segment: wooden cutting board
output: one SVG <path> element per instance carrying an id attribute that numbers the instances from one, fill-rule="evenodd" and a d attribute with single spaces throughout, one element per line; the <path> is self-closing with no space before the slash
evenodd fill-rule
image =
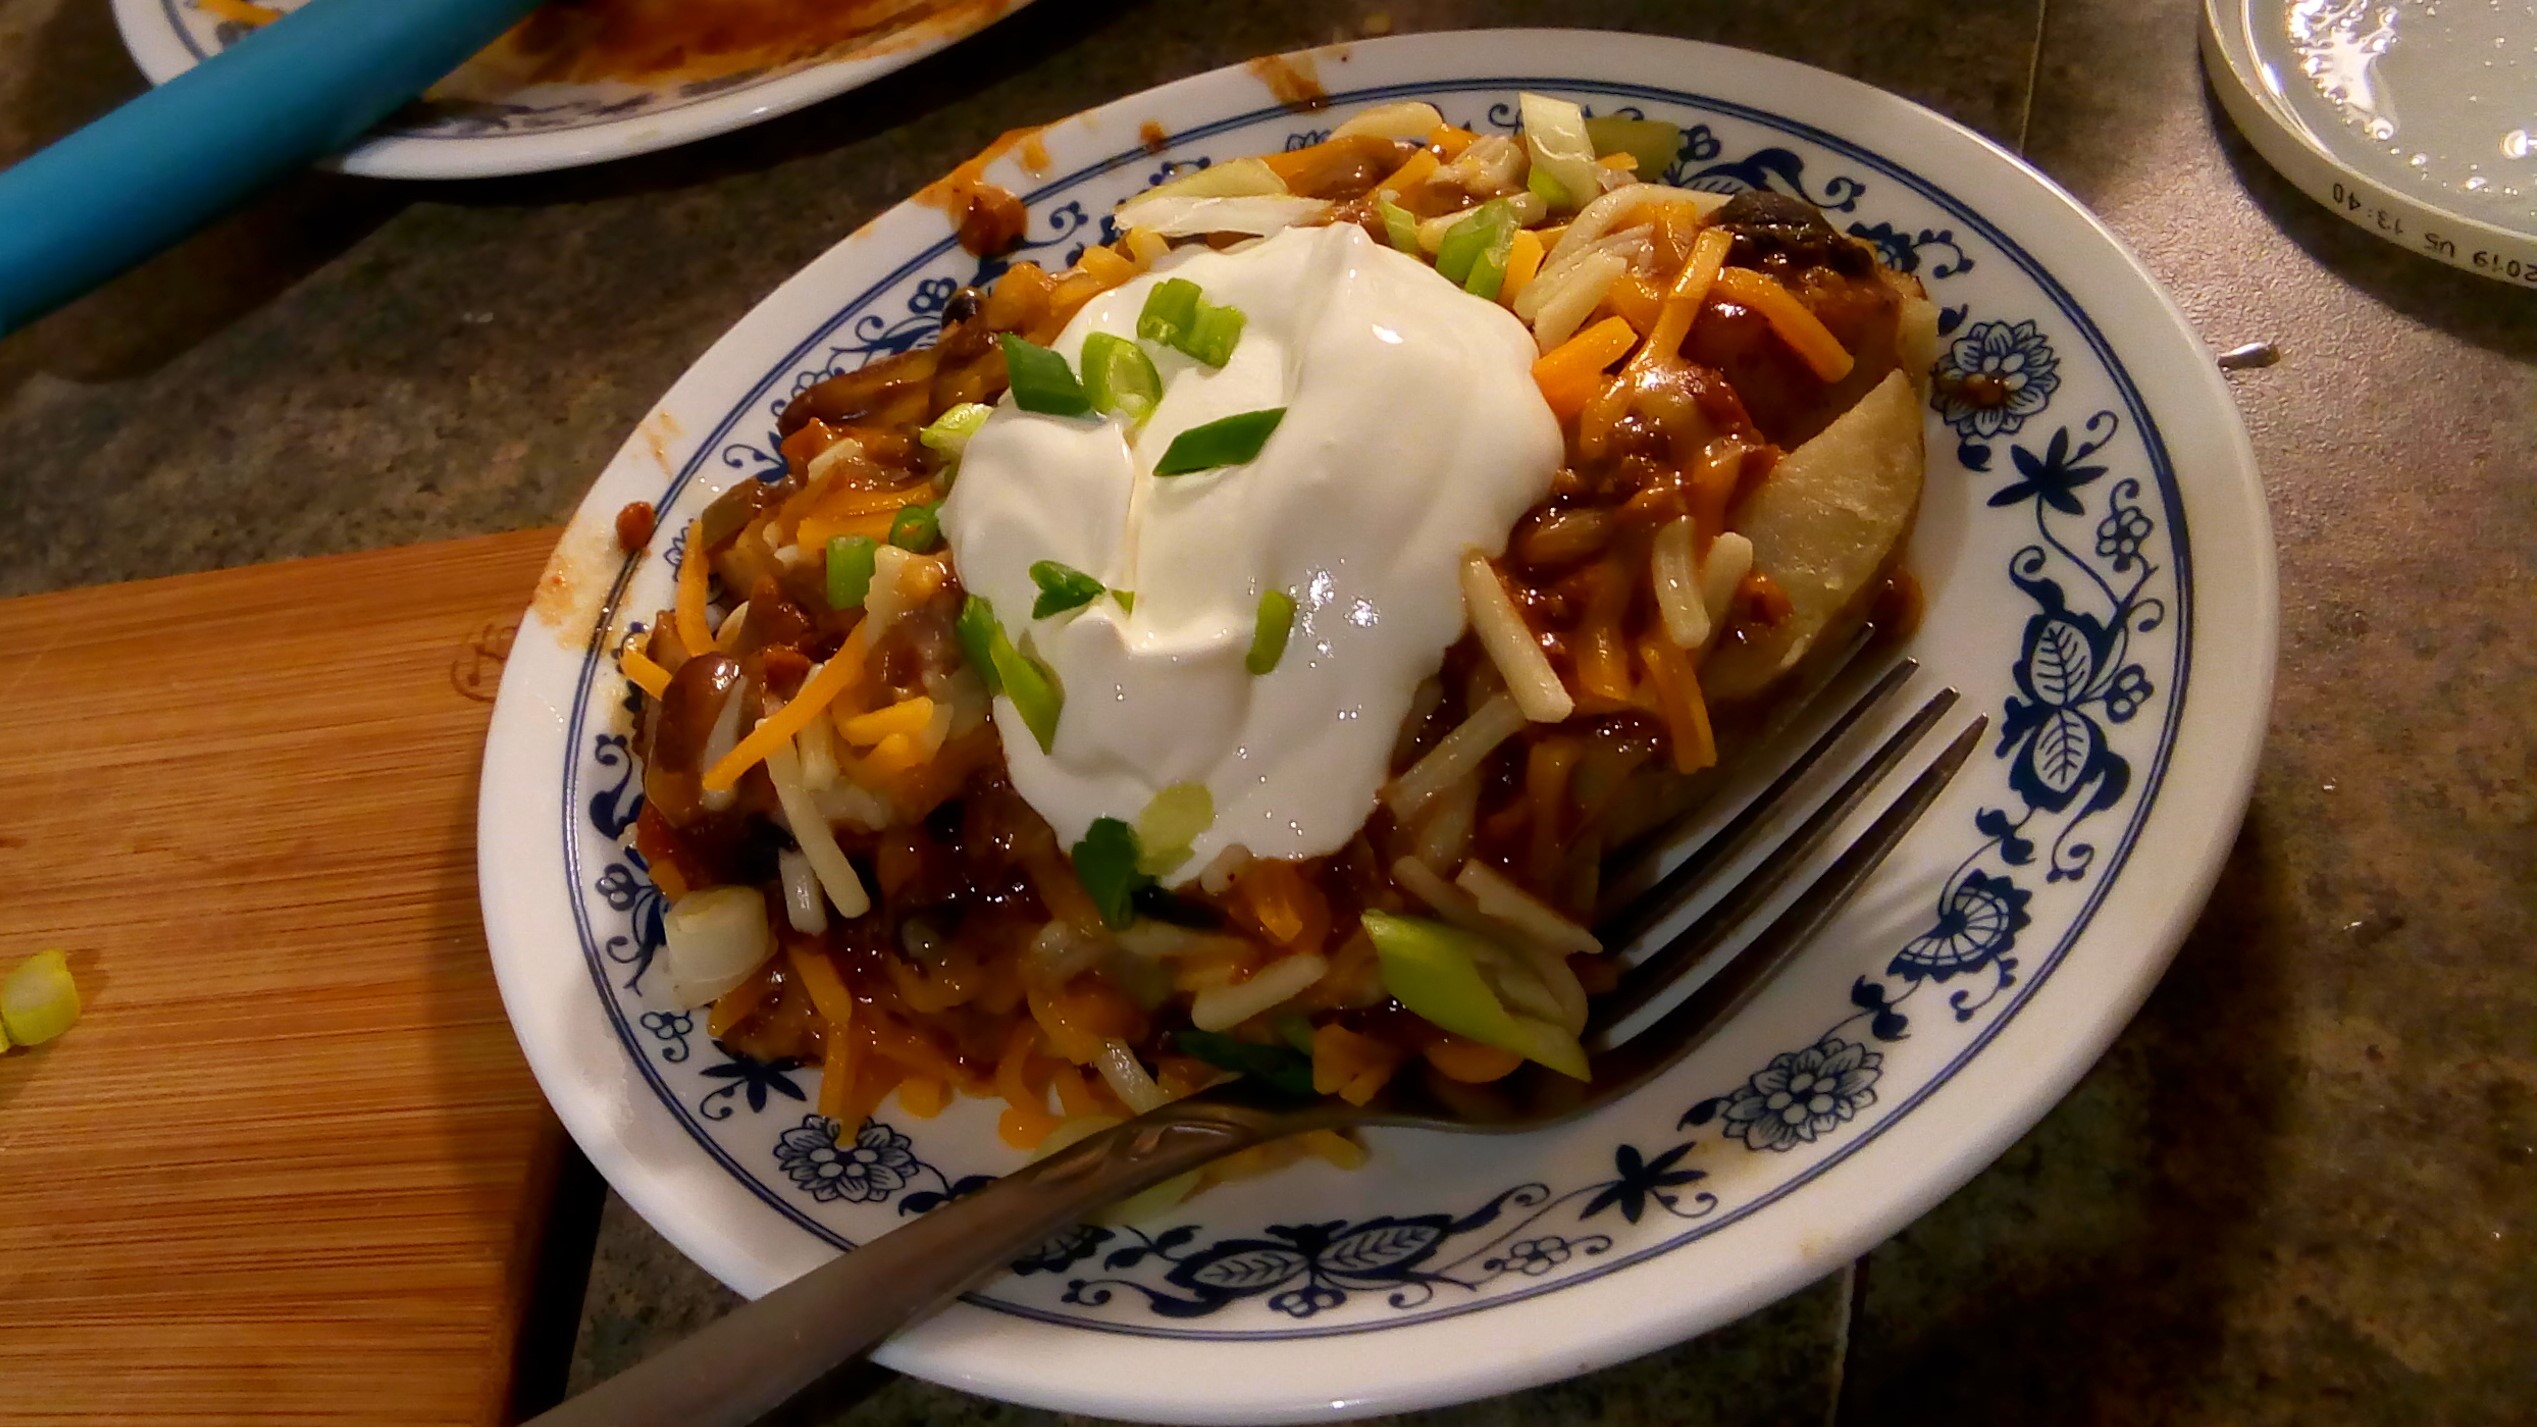
<path id="1" fill-rule="evenodd" d="M 563 1139 L 514 1044 L 490 972 L 476 901 L 475 806 L 480 749 L 503 654 L 557 534 L 537 532 L 0 601 L 0 967 L 48 945 L 65 947 L 87 1005 L 83 1020 L 57 1042 L 0 1056 L 0 1421 L 15 1423 L 483 1423 L 506 1414 Z"/>

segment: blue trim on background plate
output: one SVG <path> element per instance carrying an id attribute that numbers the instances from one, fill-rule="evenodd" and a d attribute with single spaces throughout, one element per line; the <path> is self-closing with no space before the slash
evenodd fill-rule
<path id="1" fill-rule="evenodd" d="M 1469 76 L 1371 87 L 1331 94 L 1331 107 L 1432 94 L 1537 89 L 1655 103 L 1726 117 L 1785 133 L 1862 164 L 1954 215 L 2005 255 L 2041 289 L 2101 363 L 2133 421 L 2162 500 L 2174 561 L 2176 646 L 2166 714 L 2135 811 L 2065 933 L 1998 1013 L 1919 1088 L 1814 1165 L 1747 1203 L 1677 1234 L 1551 1281 L 1448 1307 L 1381 1320 L 1307 1328 L 1236 1331 L 1162 1328 L 1071 1316 L 971 1293 L 965 1303 L 1076 1329 L 1151 1337 L 1256 1342 L 1362 1334 L 1451 1318 L 1529 1300 L 1646 1261 L 1739 1221 L 1821 1177 L 1917 1109 L 1995 1038 L 2046 981 L 2088 926 L 2122 871 L 2161 790 L 2187 699 L 2193 627 L 2192 557 L 2182 498 L 2163 439 L 2130 377 L 2093 321 L 2049 271 L 1997 227 L 1927 179 L 1858 145 L 1796 120 L 1729 101 L 1634 84 L 1556 77 Z M 571 707 L 563 805 L 564 850 L 573 914 L 594 984 L 627 1051 L 669 1110 L 707 1152 L 779 1213 L 831 1246 L 850 1250 L 855 1243 L 802 1214 L 701 1130 L 663 1080 L 614 997 L 581 892 L 583 866 L 574 814 L 580 804 L 578 750 L 608 635 L 637 564 L 631 560 L 618 572 L 596 622 Z M 837 312 L 768 372 L 704 439 L 655 504 L 665 512 L 736 428 L 812 351 L 883 294 L 954 250 L 948 236 L 901 265 Z M 1028 207 L 1122 167 L 1159 157 L 1140 146 L 1077 170 L 1026 195 Z M 1264 122 L 1292 111 L 1274 104 L 1175 134 L 1175 145 Z"/>
<path id="2" fill-rule="evenodd" d="M 208 59 L 214 51 L 208 51 L 197 42 L 179 10 L 179 0 L 161 0 L 161 8 L 169 23 L 170 28 L 198 63 Z"/>

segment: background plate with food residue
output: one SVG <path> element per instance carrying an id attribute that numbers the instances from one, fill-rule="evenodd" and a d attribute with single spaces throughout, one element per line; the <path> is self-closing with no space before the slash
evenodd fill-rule
<path id="1" fill-rule="evenodd" d="M 345 172 L 389 178 L 466 178 L 553 170 L 649 152 L 744 127 L 863 85 L 974 33 L 1030 2 L 1021 0 L 563 0 L 548 4 L 333 162 Z M 304 0 L 112 0 L 115 17 L 127 49 L 153 83 L 165 83 Z"/>
<path id="2" fill-rule="evenodd" d="M 1928 486 L 1910 558 L 1928 601 L 1909 651 L 1999 730 L 1859 900 L 1745 1010 L 1659 1082 L 1590 1119 L 1511 1139 L 1374 1132 L 1361 1170 L 1312 1162 L 1217 1188 L 1156 1216 L 1071 1230 L 878 1354 L 886 1364 L 971 1391 L 1072 1411 L 1173 1422 L 1269 1422 L 1408 1408 L 1505 1391 L 1628 1358 L 1728 1321 L 1839 1267 L 1971 1177 L 2065 1093 L 2145 997 L 2207 896 L 2245 804 L 2266 716 L 2277 621 L 2272 542 L 2250 449 L 2208 352 L 2145 270 L 2078 204 L 2000 148 L 1904 100 L 1798 65 L 1710 46 L 1627 35 L 1518 31 L 1393 38 L 1195 77 L 1067 119 L 1043 132 L 1045 166 L 1007 150 L 964 180 L 1011 188 L 1024 210 L 1019 250 L 982 261 L 954 237 L 977 204 L 909 202 L 841 241 L 740 322 L 672 389 L 580 507 L 568 547 L 606 553 L 619 509 L 641 499 L 666 513 L 648 550 L 591 585 L 592 617 L 519 638 L 505 675 L 483 778 L 481 890 L 496 968 L 526 1055 L 568 1127 L 633 1208 L 723 1281 L 755 1295 L 1017 1164 L 983 1101 L 920 1120 L 892 1102 L 854 1127 L 816 1114 L 817 1067 L 731 1052 L 670 1001 L 658 962 L 663 900 L 626 839 L 642 796 L 616 648 L 669 600 L 680 531 L 722 489 L 782 473 L 777 413 L 823 376 L 932 340 L 952 293 L 1021 259 L 1069 265 L 1121 200 L 1193 166 L 1313 143 L 1354 110 L 1416 98 L 1480 133 L 1510 133 L 1525 90 L 1680 126 L 1669 182 L 1725 192 L 1763 185 L 1807 198 L 1930 290 L 1946 333 L 1927 410 Z"/>
<path id="3" fill-rule="evenodd" d="M 2537 0 L 2496 0 L 2444 6 L 2439 0 L 2205 0 L 2201 50 L 2216 96 L 2256 151 L 2311 197 L 2388 242 L 2498 281 L 2537 288 Z"/>

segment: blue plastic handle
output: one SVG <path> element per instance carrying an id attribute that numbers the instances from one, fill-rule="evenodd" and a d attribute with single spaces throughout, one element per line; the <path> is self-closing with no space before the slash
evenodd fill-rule
<path id="1" fill-rule="evenodd" d="M 534 7 L 537 0 L 313 0 L 203 63 L 0 173 L 0 334 L 17 328 L 180 239 L 280 176 L 348 146 L 365 131 L 455 68 Z"/>

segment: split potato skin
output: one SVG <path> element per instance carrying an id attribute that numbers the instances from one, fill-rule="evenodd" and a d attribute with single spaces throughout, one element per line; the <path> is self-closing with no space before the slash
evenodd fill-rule
<path id="1" fill-rule="evenodd" d="M 1737 704 L 1760 698 L 1816 649 L 1840 642 L 1859 626 L 1910 534 L 1920 504 L 1925 462 L 1919 387 L 1904 369 L 1893 371 L 1833 423 L 1785 457 L 1739 508 L 1731 524 L 1754 543 L 1754 566 L 1788 599 L 1788 612 L 1773 624 L 1741 623 L 1729 631 L 1700 667 L 1703 691 L 1714 704 Z"/>

